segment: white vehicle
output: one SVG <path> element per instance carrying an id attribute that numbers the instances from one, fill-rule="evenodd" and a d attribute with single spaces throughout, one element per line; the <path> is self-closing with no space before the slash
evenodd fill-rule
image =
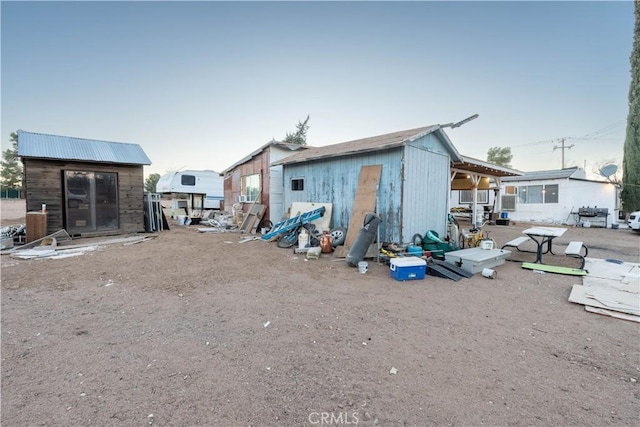
<path id="1" fill-rule="evenodd" d="M 630 214 L 627 223 L 630 228 L 635 231 L 640 232 L 640 211 L 635 211 Z"/>
<path id="2" fill-rule="evenodd" d="M 184 170 L 186 171 L 172 172 L 161 176 L 156 185 L 156 192 L 164 194 L 173 194 L 175 198 L 179 195 L 186 195 L 191 201 L 191 209 L 222 209 L 224 198 L 224 178 L 217 172 L 209 170 L 200 171 L 192 170 Z"/>

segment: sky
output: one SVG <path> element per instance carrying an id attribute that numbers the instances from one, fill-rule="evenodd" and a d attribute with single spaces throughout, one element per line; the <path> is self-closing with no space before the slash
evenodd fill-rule
<path id="1" fill-rule="evenodd" d="M 153 163 L 145 168 L 145 175 L 187 169 L 222 171 L 271 140 L 281 140 L 309 115 L 308 146 L 321 146 L 429 125 L 453 123 L 478 113 L 478 118 L 446 132 L 460 154 L 485 161 L 490 147 L 511 147 L 513 168 L 523 171 L 561 169 L 563 138 L 565 167 L 582 166 L 592 179 L 600 166 L 611 162 L 621 167 L 627 118 L 634 17 L 632 1 L 584 2 L 152 2 L 1 2 L 1 149 L 10 148 L 10 133 L 17 130 L 139 144 Z"/>

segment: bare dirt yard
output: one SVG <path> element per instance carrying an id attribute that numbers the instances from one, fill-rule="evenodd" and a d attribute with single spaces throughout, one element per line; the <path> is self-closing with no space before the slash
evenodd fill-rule
<path id="1" fill-rule="evenodd" d="M 170 220 L 171 230 L 157 233 L 155 238 L 134 245 L 110 244 L 74 258 L 27 260 L 1 255 L 2 382 L 1 417 L 2 426 L 269 426 L 378 425 L 383 426 L 476 425 L 637 425 L 640 417 L 640 340 L 638 324 L 586 312 L 583 306 L 567 302 L 572 285 L 581 283 L 580 277 L 535 273 L 512 261 L 496 268 L 496 280 L 479 275 L 456 282 L 431 276 L 424 280 L 401 282 L 390 279 L 388 266 L 371 262 L 365 275 L 328 255 L 314 261 L 262 241 L 238 242 L 244 236 L 234 233 L 199 233 L 196 226 L 179 226 Z M 578 239 L 590 246 L 589 257 L 640 262 L 640 234 L 627 229 L 571 228 L 554 244 L 561 246 Z M 516 237 L 530 224 L 486 227 L 499 246 Z M 2 226 L 24 222 L 24 212 L 2 200 Z M 577 260 L 550 254 L 545 263 L 577 265 Z"/>

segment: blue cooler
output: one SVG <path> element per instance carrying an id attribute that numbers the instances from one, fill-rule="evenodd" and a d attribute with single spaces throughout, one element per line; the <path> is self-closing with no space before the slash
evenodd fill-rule
<path id="1" fill-rule="evenodd" d="M 396 281 L 417 280 L 424 279 L 426 272 L 426 262 L 423 258 L 413 257 L 395 258 L 390 259 L 390 274 Z"/>

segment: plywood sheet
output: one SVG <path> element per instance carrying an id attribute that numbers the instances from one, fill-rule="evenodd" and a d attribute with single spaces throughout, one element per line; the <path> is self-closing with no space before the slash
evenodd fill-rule
<path id="1" fill-rule="evenodd" d="M 333 203 L 311 203 L 293 202 L 291 206 L 290 213 L 290 217 L 294 217 L 306 212 L 309 212 L 322 207 L 325 207 L 325 212 L 323 216 L 310 222 L 316 226 L 316 228 L 321 232 L 325 231 L 330 231 Z"/>
<path id="2" fill-rule="evenodd" d="M 382 165 L 369 165 L 367 166 L 362 166 L 359 177 L 358 186 L 355 197 L 347 233 L 345 240 L 345 246 L 350 247 L 356 239 L 360 229 L 363 225 L 366 214 L 376 211 L 377 193 L 381 175 Z"/>
<path id="3" fill-rule="evenodd" d="M 364 223 L 365 216 L 369 213 L 376 211 L 377 195 L 382 169 L 382 165 L 369 165 L 361 167 L 358 184 L 347 231 L 345 238 L 344 246 L 336 248 L 335 257 L 345 257 L 349 249 L 355 241 Z"/>
<path id="4" fill-rule="evenodd" d="M 640 315 L 640 295 L 627 292 L 601 288 L 592 288 L 579 285 L 574 285 L 568 300 L 571 302 L 631 314 L 636 316 Z"/>
<path id="5" fill-rule="evenodd" d="M 640 323 L 640 316 L 635 316 L 630 314 L 618 312 L 601 308 L 594 307 L 590 306 L 585 306 L 586 311 L 598 314 L 616 318 L 624 320 L 627 320 Z"/>

